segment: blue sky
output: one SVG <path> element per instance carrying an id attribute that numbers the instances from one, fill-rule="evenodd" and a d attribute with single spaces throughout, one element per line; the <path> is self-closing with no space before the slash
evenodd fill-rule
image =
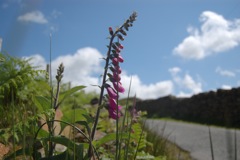
<path id="1" fill-rule="evenodd" d="M 240 49 L 240 1 L 236 0 L 127 0 L 116 1 L 112 0 L 51 0 L 47 1 L 41 0 L 0 0 L 0 38 L 2 51 L 18 57 L 34 57 L 32 64 L 44 67 L 49 61 L 49 35 L 52 34 L 52 56 L 53 70 L 55 71 L 58 65 L 63 62 L 65 66 L 64 82 L 71 81 L 73 85 L 77 85 L 82 84 L 88 86 L 86 91 L 98 90 L 98 88 L 90 86 L 101 83 L 99 77 L 103 71 L 103 67 L 104 61 L 100 59 L 105 56 L 107 51 L 106 45 L 108 44 L 108 27 L 111 26 L 114 28 L 121 25 L 129 16 L 135 10 L 139 16 L 123 42 L 124 48 L 122 55 L 125 61 L 121 66 L 124 71 L 122 75 L 122 83 L 127 89 L 130 82 L 130 77 L 132 77 L 131 95 L 137 94 L 137 97 L 144 99 L 155 98 L 171 94 L 177 96 L 187 96 L 221 88 L 228 89 L 240 86 L 240 69 L 239 65 L 240 55 L 239 53 Z M 123 95 L 127 96 L 127 92 Z"/>

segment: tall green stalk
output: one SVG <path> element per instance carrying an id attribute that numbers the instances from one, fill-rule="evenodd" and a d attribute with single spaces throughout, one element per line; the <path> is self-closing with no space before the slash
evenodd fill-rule
<path id="1" fill-rule="evenodd" d="M 122 31 L 120 30 L 123 30 L 123 28 L 127 28 L 132 26 L 132 22 L 135 21 L 136 16 L 137 16 L 135 11 L 131 16 L 133 17 L 133 19 L 129 19 L 120 27 L 111 35 L 110 42 L 109 41 L 107 56 L 105 60 L 105 65 L 104 70 L 102 83 L 101 88 L 99 99 L 98 108 L 96 113 L 95 120 L 92 130 L 91 139 L 94 139 L 94 137 L 96 129 L 98 122 L 100 111 L 102 109 L 102 105 L 104 94 L 105 85 L 107 78 L 108 69 L 109 65 L 110 57 L 112 51 L 112 47 L 113 41 L 116 36 L 118 36 L 118 33 Z"/>
<path id="2" fill-rule="evenodd" d="M 145 124 L 146 121 L 143 122 L 145 123 L 143 123 L 141 132 L 140 137 L 138 141 L 137 147 L 136 150 L 134 157 L 134 160 L 136 159 L 138 151 L 142 138 L 144 132 Z"/>
<path id="3" fill-rule="evenodd" d="M 125 111 L 122 123 L 121 135 L 120 139 L 119 150 L 119 154 L 121 150 L 122 138 L 122 136 L 124 131 L 125 121 L 127 121 L 126 123 L 128 127 L 128 115 L 127 113 L 129 109 L 129 104 L 128 106 L 130 94 L 132 81 L 132 77 L 131 76 L 130 81 L 128 93 L 128 97 L 127 98 Z M 124 152 L 124 159 L 127 159 L 127 153 Z M 126 148 L 128 147 L 127 145 Z M 119 158 L 121 158 L 120 156 Z M 129 131 L 130 133 L 130 130 Z"/>
<path id="4" fill-rule="evenodd" d="M 103 104 L 104 92 L 106 85 L 109 85 L 105 82 L 112 78 L 110 76 L 108 80 L 107 77 L 108 75 L 109 77 L 108 70 L 109 66 L 111 65 L 109 61 L 113 59 L 114 56 L 116 59 L 116 55 L 118 55 L 120 51 L 119 50 L 118 46 L 116 46 L 116 44 L 120 45 L 121 50 L 124 47 L 118 42 L 113 43 L 114 38 L 117 37 L 121 40 L 123 41 L 124 40 L 123 35 L 126 36 L 126 31 L 124 31 L 124 29 L 128 31 L 128 28 L 132 26 L 132 24 L 136 19 L 137 14 L 136 12 L 132 12 L 134 13 L 125 21 L 123 25 L 118 28 L 113 32 L 112 28 L 110 27 L 109 26 L 110 40 L 109 45 L 106 47 L 108 47 L 107 56 L 105 59 L 105 64 L 103 76 L 102 84 L 100 87 L 100 92 L 98 106 L 97 111 L 95 117 L 95 119 L 91 132 L 90 140 L 93 140 L 95 135 L 96 130 L 98 123 L 100 112 L 103 106 L 101 105 Z M 118 100 L 119 99 L 117 98 L 116 115 L 117 113 L 116 124 L 116 150 L 115 159 L 118 159 L 119 151 L 118 149 L 119 145 L 119 122 L 118 118 L 119 114 L 118 104 Z M 92 147 L 93 146 L 89 145 L 88 154 L 88 158 L 92 157 L 93 153 L 92 152 Z M 118 76 L 119 72 L 117 70 L 117 78 Z M 121 80 L 115 80 L 118 82 Z M 118 92 L 117 90 L 117 97 L 118 97 Z M 121 56 L 117 57 L 117 59 Z M 118 88 L 118 83 L 117 86 Z"/>
<path id="5" fill-rule="evenodd" d="M 12 129 L 13 135 L 13 147 L 14 155 L 14 159 L 16 159 L 16 151 L 15 153 L 16 149 L 15 134 L 16 134 L 15 131 L 15 111 L 14 98 L 13 89 L 11 89 L 11 99 L 12 113 L 12 120 L 13 124 L 12 122 L 13 131 Z"/>

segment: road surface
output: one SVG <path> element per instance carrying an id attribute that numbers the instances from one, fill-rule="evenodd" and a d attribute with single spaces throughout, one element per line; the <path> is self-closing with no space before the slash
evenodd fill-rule
<path id="1" fill-rule="evenodd" d="M 155 132 L 160 136 L 165 135 L 163 136 L 167 138 L 171 141 L 175 143 L 184 150 L 189 151 L 191 155 L 194 160 L 212 160 L 212 156 L 211 152 L 209 130 L 208 126 L 179 122 L 159 120 L 147 120 L 146 125 L 149 129 Z M 214 160 L 240 160 L 240 130 L 236 130 L 238 131 L 223 128 L 215 127 L 210 127 L 214 156 Z"/>

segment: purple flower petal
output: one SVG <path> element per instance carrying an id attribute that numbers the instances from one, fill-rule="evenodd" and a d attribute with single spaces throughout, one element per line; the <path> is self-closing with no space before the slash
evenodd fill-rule
<path id="1" fill-rule="evenodd" d="M 119 74 L 116 72 L 114 72 L 113 75 L 114 80 L 117 82 L 119 82 L 121 79 L 120 74 Z"/>
<path id="2" fill-rule="evenodd" d="M 124 93 L 125 90 L 122 85 L 121 82 L 113 82 L 113 87 L 114 85 L 115 90 L 121 93 Z"/>
<path id="3" fill-rule="evenodd" d="M 110 97 L 114 99 L 117 99 L 118 97 L 116 92 L 111 86 L 107 86 L 107 89 L 106 87 L 109 97 Z"/>
<path id="4" fill-rule="evenodd" d="M 109 117 L 116 120 L 116 119 L 121 117 L 122 115 L 120 111 L 122 108 L 122 106 L 118 106 L 118 117 L 117 114 L 117 110 L 110 107 L 109 107 L 108 111 L 109 113 Z"/>
<path id="5" fill-rule="evenodd" d="M 115 100 L 116 99 L 110 98 L 109 99 L 109 107 L 113 109 L 116 109 L 117 108 L 117 104 Z"/>

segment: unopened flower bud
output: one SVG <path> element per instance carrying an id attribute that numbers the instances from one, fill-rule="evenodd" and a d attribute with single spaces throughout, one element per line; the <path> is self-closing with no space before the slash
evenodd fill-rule
<path id="1" fill-rule="evenodd" d="M 121 29 L 120 32 L 125 36 L 127 36 L 127 33 L 125 31 Z"/>
<path id="2" fill-rule="evenodd" d="M 111 36 L 113 35 L 113 31 L 112 27 L 109 27 L 109 32 Z"/>
<path id="3" fill-rule="evenodd" d="M 122 35 L 121 34 L 117 34 L 118 38 L 123 41 L 124 39 Z"/>
<path id="4" fill-rule="evenodd" d="M 123 49 L 124 48 L 123 45 L 118 42 L 115 42 L 115 44 L 116 44 L 118 48 Z"/>

